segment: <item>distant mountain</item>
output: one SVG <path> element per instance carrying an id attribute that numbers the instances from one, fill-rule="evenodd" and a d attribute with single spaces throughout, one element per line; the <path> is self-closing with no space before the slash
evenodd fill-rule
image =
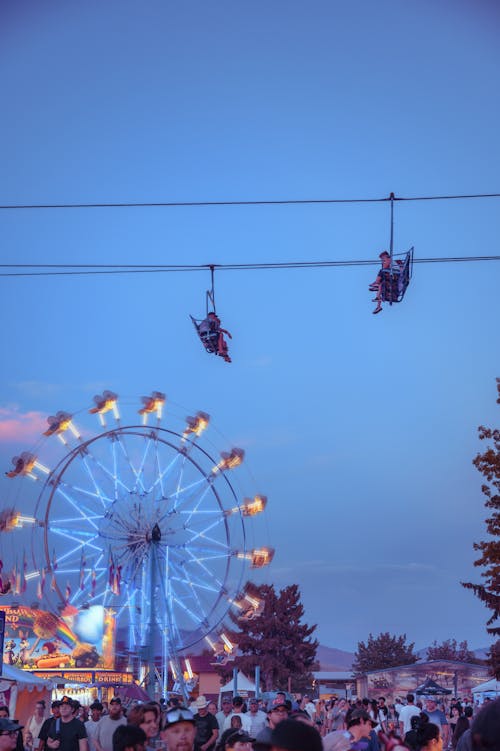
<path id="1" fill-rule="evenodd" d="M 317 651 L 317 659 L 320 665 L 319 670 L 326 672 L 343 672 L 351 669 L 354 658 L 354 653 L 341 650 L 329 647 L 323 645 L 319 645 Z M 488 646 L 475 649 L 471 649 L 477 659 L 483 660 L 487 659 L 487 654 L 490 648 Z M 419 660 L 425 661 L 428 647 L 414 651 L 418 656 Z"/>
<path id="2" fill-rule="evenodd" d="M 350 670 L 354 657 L 353 653 L 329 647 L 319 644 L 316 655 L 317 659 L 320 664 L 320 671 L 331 672 L 342 672 Z"/>
<path id="3" fill-rule="evenodd" d="M 481 647 L 474 649 L 470 649 L 478 660 L 484 660 L 488 659 L 488 653 L 491 647 Z M 419 657 L 419 660 L 425 661 L 427 656 L 427 651 L 429 647 L 414 651 Z"/>

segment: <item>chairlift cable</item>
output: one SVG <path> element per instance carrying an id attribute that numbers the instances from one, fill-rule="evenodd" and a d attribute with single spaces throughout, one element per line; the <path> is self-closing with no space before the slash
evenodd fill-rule
<path id="1" fill-rule="evenodd" d="M 55 209 L 87 209 L 110 208 L 164 208 L 187 207 L 253 206 L 266 205 L 309 205 L 343 203 L 377 203 L 391 201 L 415 201 L 458 200 L 494 198 L 500 197 L 500 193 L 481 193 L 477 194 L 438 195 L 426 196 L 399 196 L 376 198 L 350 198 L 316 199 L 236 200 L 206 201 L 122 202 L 70 203 L 38 204 L 8 204 L 0 205 L 0 210 L 27 210 L 38 209 L 42 210 Z"/>
<path id="2" fill-rule="evenodd" d="M 0 269 L 25 269 L 21 271 L 0 271 L 0 277 L 34 277 L 57 276 L 79 276 L 158 273 L 203 272 L 214 267 L 221 271 L 249 271 L 295 269 L 348 267 L 357 266 L 375 266 L 380 264 L 377 259 L 357 260 L 266 262 L 258 263 L 181 265 L 147 264 L 0 264 Z M 456 263 L 494 261 L 500 261 L 500 255 L 482 256 L 442 257 L 415 258 L 412 262 L 416 264 L 439 263 Z M 403 253 L 395 256 L 407 255 Z"/>

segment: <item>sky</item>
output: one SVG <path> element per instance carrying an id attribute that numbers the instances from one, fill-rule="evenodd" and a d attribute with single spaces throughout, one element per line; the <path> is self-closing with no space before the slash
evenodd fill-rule
<path id="1" fill-rule="evenodd" d="M 7 471 L 12 455 L 37 443 L 45 417 L 61 409 L 75 412 L 90 407 L 93 395 L 107 388 L 132 400 L 158 389 L 189 415 L 199 408 L 211 414 L 216 444 L 246 449 L 245 476 L 255 491 L 269 496 L 264 536 L 277 553 L 261 579 L 280 587 L 299 584 L 307 623 L 315 623 L 321 644 L 351 651 L 371 633 L 405 633 L 418 649 L 448 638 L 466 639 L 472 649 L 488 645 L 485 608 L 459 582 L 479 579 L 472 544 L 485 537 L 481 479 L 471 462 L 481 448 L 476 427 L 497 424 L 495 377 L 499 375 L 498 318 L 499 263 L 417 263 L 404 301 L 375 316 L 368 287 L 376 267 L 230 271 L 215 273 L 216 304 L 224 326 L 231 332 L 231 365 L 204 352 L 188 317 L 204 315 L 209 272 L 70 276 L 0 277 L 2 364 L 0 375 L 0 457 Z M 308 2 L 98 2 L 5 0 L 0 7 L 2 89 L 0 205 L 233 201 L 296 199 L 403 197 L 498 193 L 500 94 L 499 7 L 488 0 Z M 375 259 L 389 243 L 389 203 L 332 204 L 70 209 L 0 209 L 2 264 L 213 264 Z M 498 255 L 499 198 L 395 203 L 394 252 L 415 248 L 415 259 Z M 3 504 L 11 502 L 13 480 L 0 481 Z"/>

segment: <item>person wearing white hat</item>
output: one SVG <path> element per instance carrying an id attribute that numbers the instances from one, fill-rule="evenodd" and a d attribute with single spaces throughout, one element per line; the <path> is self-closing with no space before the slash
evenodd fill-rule
<path id="1" fill-rule="evenodd" d="M 194 714 L 194 720 L 196 729 L 195 744 L 195 751 L 213 751 L 218 737 L 219 731 L 217 720 L 208 710 L 208 702 L 205 696 L 199 695 L 195 701 L 196 714 Z"/>

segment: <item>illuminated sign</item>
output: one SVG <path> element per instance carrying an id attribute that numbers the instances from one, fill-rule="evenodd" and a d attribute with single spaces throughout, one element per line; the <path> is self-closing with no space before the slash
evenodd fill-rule
<path id="1" fill-rule="evenodd" d="M 55 681 L 60 678 L 62 682 L 69 682 L 87 684 L 113 684 L 126 685 L 134 683 L 133 674 L 110 671 L 77 671 L 79 670 L 44 671 L 34 670 L 33 674 L 41 678 L 47 679 Z"/>
<path id="2" fill-rule="evenodd" d="M 114 654 L 115 620 L 111 612 L 99 605 L 93 605 L 79 610 L 69 607 L 59 616 L 47 611 L 21 606 L 0 606 L 0 611 L 5 612 L 5 639 L 3 651 L 3 662 L 21 669 L 33 670 L 89 669 L 114 669 Z"/>

